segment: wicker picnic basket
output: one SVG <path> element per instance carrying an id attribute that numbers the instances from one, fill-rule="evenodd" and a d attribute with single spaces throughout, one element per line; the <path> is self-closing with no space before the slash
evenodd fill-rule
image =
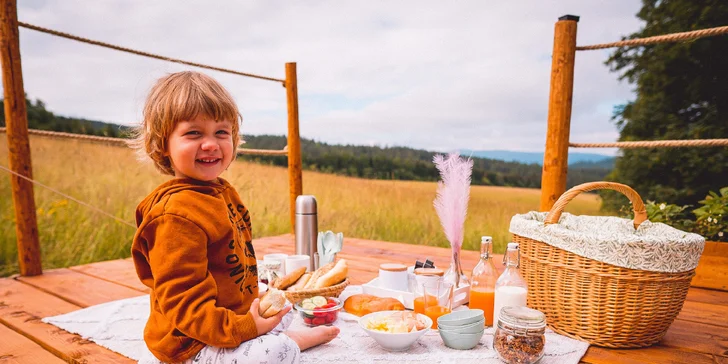
<path id="1" fill-rule="evenodd" d="M 349 279 L 347 278 L 343 281 L 335 285 L 329 287 L 325 287 L 316 289 L 312 289 L 293 291 L 284 291 L 285 296 L 289 301 L 293 303 L 297 303 L 302 301 L 307 298 L 310 298 L 315 296 L 332 297 L 338 297 L 343 291 L 350 283 Z"/>
<path id="2" fill-rule="evenodd" d="M 626 185 L 607 182 L 594 182 L 576 186 L 563 194 L 548 213 L 533 212 L 514 216 L 510 228 L 514 241 L 520 245 L 521 270 L 528 284 L 528 306 L 544 312 L 548 324 L 555 332 L 599 346 L 614 348 L 632 348 L 649 346 L 660 340 L 682 308 L 704 244 L 704 239 L 696 234 L 686 233 L 663 224 L 648 221 L 643 201 L 635 191 Z M 575 216 L 561 211 L 577 194 L 598 189 L 611 189 L 626 195 L 632 203 L 634 220 L 602 216 Z"/>

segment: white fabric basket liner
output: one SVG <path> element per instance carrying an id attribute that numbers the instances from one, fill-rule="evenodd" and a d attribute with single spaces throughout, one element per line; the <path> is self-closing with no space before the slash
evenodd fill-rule
<path id="1" fill-rule="evenodd" d="M 696 268 L 704 247 L 705 239 L 700 235 L 679 230 L 664 224 L 645 221 L 635 230 L 632 220 L 617 217 L 574 215 L 567 213 L 562 214 L 557 224 L 543 225 L 547 212 L 532 211 L 525 214 L 516 214 L 511 221 L 509 231 L 514 234 L 542 242 L 587 258 L 621 267 L 648 271 L 676 273 L 689 271 Z"/>

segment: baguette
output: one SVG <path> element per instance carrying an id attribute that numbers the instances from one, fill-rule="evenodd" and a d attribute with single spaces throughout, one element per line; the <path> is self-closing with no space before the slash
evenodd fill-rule
<path id="1" fill-rule="evenodd" d="M 348 268 L 347 263 L 345 259 L 340 259 L 333 268 L 319 278 L 316 282 L 314 288 L 320 288 L 329 287 L 341 282 L 347 278 L 348 272 Z"/>
<path id="2" fill-rule="evenodd" d="M 259 308 L 259 313 L 261 317 L 266 318 L 270 317 L 276 314 L 282 310 L 285 306 L 286 300 L 285 296 L 279 289 L 272 288 L 260 299 Z"/>
<path id="3" fill-rule="evenodd" d="M 322 276 L 327 273 L 335 266 L 335 262 L 331 262 L 331 263 L 324 265 L 326 266 L 321 267 L 314 272 L 311 277 L 307 283 L 304 287 L 304 289 L 309 289 L 314 288 L 317 280 Z"/>
<path id="4" fill-rule="evenodd" d="M 296 283 L 291 286 L 287 288 L 287 291 L 296 291 L 302 289 L 310 279 L 312 275 L 311 273 L 306 273 L 300 277 Z"/>
<path id="5" fill-rule="evenodd" d="M 301 276 L 305 274 L 307 267 L 300 267 L 287 275 L 283 277 L 278 279 L 274 282 L 272 286 L 277 289 L 284 290 L 291 286 L 299 280 Z"/>

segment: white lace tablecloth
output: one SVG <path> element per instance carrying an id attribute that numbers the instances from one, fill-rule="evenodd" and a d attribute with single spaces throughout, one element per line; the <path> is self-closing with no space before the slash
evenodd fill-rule
<path id="1" fill-rule="evenodd" d="M 405 352 L 390 352 L 383 349 L 360 328 L 357 323 L 358 317 L 342 312 L 335 324 L 341 329 L 339 336 L 327 344 L 304 351 L 301 355 L 301 363 L 412 363 L 416 362 L 439 363 L 500 363 L 492 347 L 493 331 L 492 327 L 486 330 L 478 346 L 474 349 L 461 351 L 447 348 L 443 343 L 437 331 L 430 331 Z M 143 330 L 149 315 L 149 295 L 97 305 L 62 315 L 44 318 L 43 322 L 49 323 L 83 337 L 111 350 L 133 359 L 138 360 L 147 350 L 143 340 Z M 588 343 L 571 339 L 549 331 L 546 335 L 545 357 L 538 363 L 545 364 L 563 364 L 578 363 L 588 348 Z M 361 286 L 349 286 L 340 298 L 361 292 Z M 300 317 L 296 316 L 289 329 L 304 329 L 303 323 Z"/>
<path id="2" fill-rule="evenodd" d="M 335 324 L 341 331 L 338 337 L 326 345 L 313 348 L 301 353 L 301 363 L 416 363 L 455 363 L 459 364 L 472 363 L 501 363 L 492 345 L 495 328 L 486 328 L 485 332 L 478 345 L 470 350 L 459 350 L 451 349 L 445 346 L 437 331 L 433 330 L 427 333 L 405 352 L 390 352 L 381 347 L 358 326 L 359 317 L 342 312 Z M 546 337 L 545 355 L 538 364 L 563 364 L 578 363 L 588 349 L 588 343 L 572 339 L 547 330 Z M 348 286 L 340 298 L 344 299 L 349 296 L 361 292 L 361 286 Z M 292 322 L 290 329 L 294 330 L 304 328 L 303 321 L 298 318 Z"/>

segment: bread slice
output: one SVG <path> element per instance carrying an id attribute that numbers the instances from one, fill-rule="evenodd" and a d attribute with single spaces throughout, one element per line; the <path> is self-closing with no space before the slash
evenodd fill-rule
<path id="1" fill-rule="evenodd" d="M 300 277 L 296 283 L 291 286 L 287 288 L 287 291 L 296 291 L 302 289 L 307 284 L 310 279 L 312 275 L 312 273 L 305 273 L 304 275 Z"/>
<path id="2" fill-rule="evenodd" d="M 309 289 L 314 288 L 317 280 L 322 276 L 327 273 L 335 266 L 335 262 L 332 262 L 322 267 L 321 267 L 315 271 L 307 283 L 304 287 L 304 289 Z"/>
<path id="3" fill-rule="evenodd" d="M 341 282 L 347 278 L 348 272 L 348 268 L 347 263 L 345 259 L 340 259 L 332 269 L 318 279 L 315 284 L 314 288 L 320 288 L 329 287 Z"/>
<path id="4" fill-rule="evenodd" d="M 307 267 L 300 267 L 287 275 L 283 277 L 278 279 L 274 282 L 273 287 L 282 290 L 284 290 L 291 286 L 298 281 L 299 278 L 305 274 Z"/>

